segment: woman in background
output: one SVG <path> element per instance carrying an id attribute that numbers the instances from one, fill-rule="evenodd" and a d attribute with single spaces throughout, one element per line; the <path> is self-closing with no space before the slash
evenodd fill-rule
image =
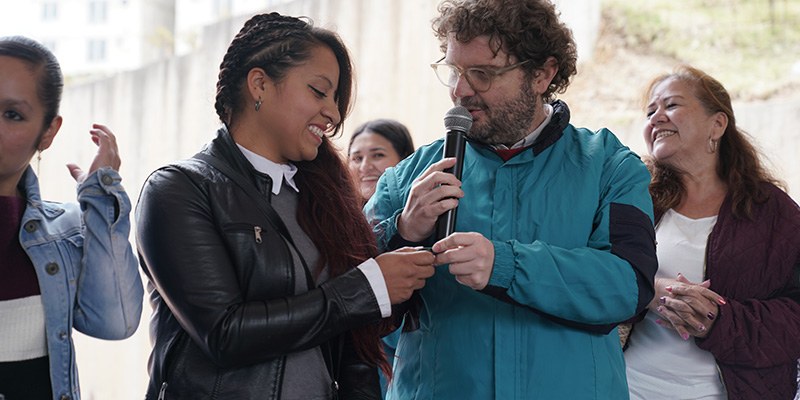
<path id="1" fill-rule="evenodd" d="M 399 162 L 414 152 L 413 140 L 406 126 L 396 120 L 388 119 L 376 119 L 360 125 L 351 136 L 348 153 L 349 169 L 361 192 L 361 201 L 360 205 L 364 205 L 374 193 L 379 178 L 387 168 L 395 166 Z M 394 356 L 402 327 L 398 327 L 395 331 L 382 339 L 384 352 L 389 356 Z M 380 374 L 382 395 L 387 391 L 388 383 L 385 374 Z"/>
<path id="2" fill-rule="evenodd" d="M 793 399 L 797 390 L 797 360 L 800 355 L 800 281 L 800 209 L 790 197 L 775 185 L 776 181 L 760 162 L 757 152 L 744 133 L 737 128 L 728 92 L 718 81 L 701 71 L 690 67 L 678 67 L 674 73 L 657 77 L 648 88 L 644 137 L 650 156 L 649 165 L 653 179 L 649 187 L 654 203 L 659 270 L 655 280 L 656 294 L 643 321 L 634 325 L 625 353 L 631 399 L 675 398 L 681 399 Z"/>
<path id="3" fill-rule="evenodd" d="M 105 339 L 125 339 L 135 332 L 141 316 L 143 292 L 136 261 L 128 241 L 130 201 L 120 182 L 120 160 L 114 135 L 106 126 L 94 125 L 89 134 L 99 150 L 87 172 L 73 164 L 67 165 L 77 184 L 77 203 L 60 204 L 41 200 L 38 179 L 30 165 L 33 155 L 49 148 L 62 123 L 59 113 L 63 82 L 60 66 L 52 53 L 39 43 L 27 38 L 17 36 L 0 38 L 0 366 L 0 397 L 6 400 L 81 399 L 72 338 L 73 328 L 89 336 Z"/>
<path id="4" fill-rule="evenodd" d="M 350 171 L 361 191 L 362 205 L 366 203 L 375 191 L 378 179 L 386 169 L 395 165 L 414 151 L 414 144 L 408 129 L 398 121 L 387 119 L 377 119 L 363 124 L 356 129 L 351 137 L 348 153 Z"/>
<path id="5" fill-rule="evenodd" d="M 137 210 L 137 235 L 142 266 L 148 276 L 154 313 L 151 331 L 153 344 L 147 399 L 380 399 L 377 366 L 390 371 L 381 349 L 377 323 L 391 314 L 391 304 L 403 302 L 433 274 L 433 254 L 423 251 L 400 251 L 377 256 L 376 242 L 359 208 L 358 196 L 344 161 L 330 141 L 341 128 L 349 107 L 352 82 L 351 62 L 345 46 L 334 33 L 297 18 L 272 13 L 253 16 L 233 39 L 222 61 L 217 86 L 216 111 L 223 124 L 215 138 L 193 159 L 179 161 L 155 171 L 144 184 Z"/>

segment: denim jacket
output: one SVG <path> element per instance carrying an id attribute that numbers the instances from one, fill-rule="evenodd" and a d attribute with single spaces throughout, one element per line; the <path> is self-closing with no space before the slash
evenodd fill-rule
<path id="1" fill-rule="evenodd" d="M 117 172 L 110 168 L 103 168 L 91 174 L 78 188 L 78 203 L 60 204 L 42 201 L 37 177 L 29 165 L 18 185 L 27 202 L 19 235 L 20 242 L 35 268 L 45 308 L 46 331 L 53 398 L 57 400 L 80 400 L 80 395 L 72 335 L 72 327 L 89 336 L 110 340 L 127 338 L 136 331 L 142 311 L 143 289 L 137 265 L 128 237 L 130 226 L 129 214 L 131 207 L 130 201 L 120 183 L 121 179 Z"/>

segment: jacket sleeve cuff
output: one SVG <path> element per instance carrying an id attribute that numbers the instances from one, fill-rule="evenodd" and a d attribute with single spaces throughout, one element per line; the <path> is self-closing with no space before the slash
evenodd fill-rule
<path id="1" fill-rule="evenodd" d="M 366 277 L 379 305 L 382 318 L 386 318 L 392 315 L 392 309 L 387 287 L 382 273 L 378 264 L 374 259 L 370 258 L 358 266 L 361 271 Z"/>
<path id="2" fill-rule="evenodd" d="M 515 271 L 515 262 L 512 244 L 508 243 L 496 241 L 492 241 L 495 252 L 494 263 L 492 273 L 488 285 L 507 289 L 510 287 L 514 277 Z"/>
<path id="3" fill-rule="evenodd" d="M 122 179 L 118 172 L 111 167 L 102 167 L 89 174 L 85 180 L 79 185 L 77 190 L 79 194 L 83 191 L 90 188 L 99 188 L 104 193 L 112 193 L 121 190 L 121 181 Z"/>

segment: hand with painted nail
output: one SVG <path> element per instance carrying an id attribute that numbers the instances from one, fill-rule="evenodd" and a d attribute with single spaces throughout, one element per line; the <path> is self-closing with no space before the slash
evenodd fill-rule
<path id="1" fill-rule="evenodd" d="M 656 311 L 667 319 L 670 325 L 675 328 L 684 340 L 688 339 L 687 335 L 703 338 L 707 336 L 714 323 L 719 312 L 719 305 L 725 303 L 721 296 L 709 289 L 710 281 L 706 281 L 699 284 L 690 281 L 680 274 L 675 281 L 667 280 L 661 284 L 669 283 L 662 288 L 667 294 L 658 298 Z M 663 327 L 668 325 L 662 323 Z"/>
<path id="2" fill-rule="evenodd" d="M 723 298 L 715 292 L 709 289 L 710 285 L 710 281 L 706 281 L 698 284 L 691 282 L 679 273 L 677 280 L 678 284 L 666 289 L 670 294 L 667 299 L 673 305 L 668 305 L 669 308 L 679 314 L 686 322 L 687 329 L 692 336 L 702 338 L 706 337 L 716 321 L 716 316 L 719 315 L 719 305 L 725 302 Z"/>
<path id="3" fill-rule="evenodd" d="M 678 334 L 683 340 L 687 340 L 691 335 L 689 331 L 690 325 L 679 315 L 669 307 L 667 306 L 667 302 L 674 304 L 672 300 L 667 295 L 659 297 L 657 295 L 651 303 L 651 311 L 657 313 L 660 318 L 655 321 L 658 325 L 666 328 L 676 330 Z"/>

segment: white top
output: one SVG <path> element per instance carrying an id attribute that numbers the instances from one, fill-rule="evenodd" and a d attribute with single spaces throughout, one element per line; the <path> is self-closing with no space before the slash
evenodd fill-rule
<path id="1" fill-rule="evenodd" d="M 723 400 L 727 398 L 714 358 L 710 353 L 697 347 L 692 337 L 685 341 L 673 330 L 654 324 L 659 315 L 651 311 L 647 313 L 645 320 L 637 324 L 629 340 L 629 347 L 624 353 L 631 399 L 718 399 Z M 679 272 L 691 281 L 698 283 L 704 281 L 704 264 L 707 241 L 718 216 L 696 219 L 688 218 L 670 209 L 665 213 L 656 229 L 657 251 L 659 267 L 655 278 L 676 279 Z"/>
<path id="2" fill-rule="evenodd" d="M 272 193 L 278 195 L 284 179 L 288 185 L 299 192 L 293 178 L 298 168 L 292 164 L 278 164 L 251 151 L 242 146 L 237 143 L 239 149 L 255 169 L 260 172 L 269 175 L 273 182 Z M 365 275 L 378 302 L 381 312 L 383 318 L 391 316 L 391 304 L 386 284 L 382 273 L 378 264 L 374 259 L 370 258 L 359 265 L 358 268 Z"/>
<path id="3" fill-rule="evenodd" d="M 34 295 L 29 297 L 0 301 L 0 362 L 10 362 L 28 360 L 48 355 L 46 336 L 45 309 L 43 300 L 41 295 Z"/>

